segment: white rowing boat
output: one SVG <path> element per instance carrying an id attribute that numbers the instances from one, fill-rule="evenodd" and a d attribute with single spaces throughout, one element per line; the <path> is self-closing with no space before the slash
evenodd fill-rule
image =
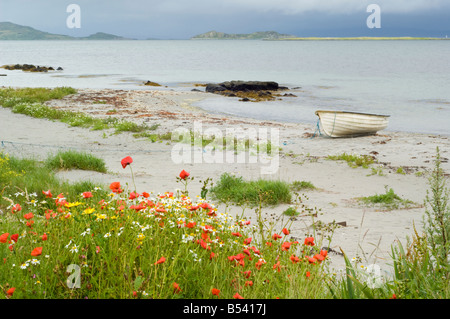
<path id="1" fill-rule="evenodd" d="M 315 112 L 315 113 L 319 118 L 322 129 L 327 136 L 332 137 L 345 137 L 367 135 L 375 134 L 377 132 L 386 128 L 388 124 L 389 115 L 379 115 L 375 114 L 341 111 L 326 111 L 320 110 Z"/>

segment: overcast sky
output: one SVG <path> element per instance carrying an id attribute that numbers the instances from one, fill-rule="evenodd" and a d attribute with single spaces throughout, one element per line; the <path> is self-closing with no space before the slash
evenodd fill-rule
<path id="1" fill-rule="evenodd" d="M 441 36 L 450 35 L 450 0 L 262 0 L 80 0 L 0 0 L 0 21 L 7 21 L 28 26 L 47 32 L 77 36 L 86 36 L 99 31 L 137 39 L 157 38 L 164 39 L 187 39 L 197 34 L 213 30 L 229 33 L 249 33 L 257 31 L 272 31 L 300 36 Z M 368 4 L 378 4 L 381 10 L 381 28 L 368 29 L 366 22 L 370 14 L 366 11 Z M 65 11 L 70 4 L 78 4 L 81 10 L 81 28 L 67 28 L 66 21 L 70 14 Z"/>

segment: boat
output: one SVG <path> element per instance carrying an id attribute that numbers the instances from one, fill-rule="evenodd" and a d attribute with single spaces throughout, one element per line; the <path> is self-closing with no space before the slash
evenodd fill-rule
<path id="1" fill-rule="evenodd" d="M 319 110 L 314 113 L 319 117 L 318 124 L 319 131 L 320 133 L 319 120 L 323 131 L 328 137 L 351 137 L 356 136 L 371 135 L 375 134 L 379 131 L 385 129 L 388 125 L 389 115 L 384 115 L 365 113 L 343 111 Z"/>

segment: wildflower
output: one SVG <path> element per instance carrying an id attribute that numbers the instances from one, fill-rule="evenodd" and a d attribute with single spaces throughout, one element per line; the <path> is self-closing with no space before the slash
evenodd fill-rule
<path id="1" fill-rule="evenodd" d="M 279 273 L 281 271 L 280 262 L 279 260 L 275 265 L 274 263 L 273 269 L 278 271 Z"/>
<path id="2" fill-rule="evenodd" d="M 258 270 L 261 268 L 264 263 L 266 263 L 263 259 L 259 259 L 257 263 L 255 265 Z"/>
<path id="3" fill-rule="evenodd" d="M 96 246 L 96 253 L 98 254 L 100 251 L 100 246 Z"/>
<path id="4" fill-rule="evenodd" d="M 83 236 L 83 237 L 88 234 L 90 234 L 90 228 L 87 228 L 83 233 L 82 231 L 81 236 Z"/>
<path id="5" fill-rule="evenodd" d="M 31 262 L 31 264 L 35 265 L 40 264 L 39 260 L 36 259 L 32 259 Z"/>
<path id="6" fill-rule="evenodd" d="M 92 192 L 83 192 L 82 195 L 84 199 L 90 198 L 94 196 L 93 195 Z"/>
<path id="7" fill-rule="evenodd" d="M 48 237 L 46 233 L 44 233 L 41 237 L 42 240 L 45 241 L 49 238 Z"/>
<path id="8" fill-rule="evenodd" d="M 251 272 L 249 269 L 248 271 L 244 271 L 243 273 L 246 279 L 247 277 L 247 279 L 251 276 Z"/>
<path id="9" fill-rule="evenodd" d="M 14 293 L 16 288 L 15 287 L 11 287 L 13 288 L 8 289 L 7 294 L 8 296 L 12 296 Z"/>
<path id="10" fill-rule="evenodd" d="M 308 262 L 311 264 L 316 264 L 314 263 L 318 260 L 313 257 L 306 257 L 308 258 Z"/>
<path id="11" fill-rule="evenodd" d="M 314 242 L 314 238 L 312 237 L 307 237 L 306 239 L 305 237 L 304 245 L 309 246 L 314 246 L 315 244 Z"/>
<path id="12" fill-rule="evenodd" d="M 243 297 L 236 292 L 234 296 L 232 297 L 235 299 L 245 299 Z"/>
<path id="13" fill-rule="evenodd" d="M 253 281 L 245 281 L 245 286 L 253 286 Z"/>
<path id="14" fill-rule="evenodd" d="M 70 248 L 70 252 L 73 253 L 77 253 L 78 252 L 78 248 L 76 244 L 75 244 Z"/>
<path id="15" fill-rule="evenodd" d="M 212 288 L 211 293 L 219 298 L 221 297 L 219 297 L 220 291 L 221 290 L 214 288 Z"/>
<path id="16" fill-rule="evenodd" d="M 109 187 L 113 193 L 117 193 L 119 194 L 123 192 L 123 190 L 121 188 L 120 182 L 115 182 L 111 183 Z"/>
<path id="17" fill-rule="evenodd" d="M 121 164 L 124 169 L 133 162 L 133 159 L 129 156 L 126 157 L 121 160 Z"/>
<path id="18" fill-rule="evenodd" d="M 172 285 L 174 289 L 174 293 L 179 293 L 183 290 L 181 290 L 178 283 L 174 282 Z"/>
<path id="19" fill-rule="evenodd" d="M 272 236 L 272 239 L 276 240 L 282 238 L 282 236 L 281 236 L 276 233 L 275 232 Z"/>
<path id="20" fill-rule="evenodd" d="M 231 235 L 238 237 L 242 237 L 242 235 L 238 232 L 232 232 Z"/>
<path id="21" fill-rule="evenodd" d="M 246 239 L 245 238 L 244 243 L 245 245 L 249 245 L 251 243 L 252 239 L 251 237 Z"/>
<path id="22" fill-rule="evenodd" d="M 28 220 L 33 218 L 34 217 L 33 213 L 30 212 L 30 213 L 24 215 L 23 217 Z"/>
<path id="23" fill-rule="evenodd" d="M 50 190 L 46 191 L 42 191 L 42 192 L 45 196 L 47 198 L 52 198 L 53 196 Z"/>
<path id="24" fill-rule="evenodd" d="M 18 234 L 15 234 L 11 235 L 11 240 L 15 242 L 19 241 L 18 240 L 19 235 Z"/>
<path id="25" fill-rule="evenodd" d="M 42 253 L 42 247 L 37 247 L 31 252 L 31 256 L 40 256 Z"/>
<path id="26" fill-rule="evenodd" d="M 29 265 L 29 264 L 25 262 L 26 263 L 21 263 L 23 264 L 19 267 L 22 269 L 26 269 Z"/>
<path id="27" fill-rule="evenodd" d="M 16 204 L 12 206 L 11 211 L 13 213 L 18 212 L 22 210 L 22 208 L 20 204 Z"/>
<path id="28" fill-rule="evenodd" d="M 111 233 L 109 232 L 107 233 L 102 237 L 107 238 L 111 236 Z"/>
<path id="29" fill-rule="evenodd" d="M 31 227 L 34 223 L 33 219 L 32 221 L 26 223 L 26 226 L 31 228 Z"/>
<path id="30" fill-rule="evenodd" d="M 188 177 L 189 177 L 190 174 L 183 169 L 180 173 L 179 176 L 182 180 L 184 180 Z"/>
<path id="31" fill-rule="evenodd" d="M 161 257 L 158 261 L 154 263 L 154 265 L 161 264 L 165 262 L 166 261 L 165 257 Z"/>
<path id="32" fill-rule="evenodd" d="M 282 231 L 284 235 L 289 235 L 290 234 L 289 230 L 288 230 L 285 228 L 283 228 Z"/>
<path id="33" fill-rule="evenodd" d="M 8 239 L 9 235 L 9 233 L 5 233 L 1 235 L 0 238 L 0 243 L 6 243 Z"/>
<path id="34" fill-rule="evenodd" d="M 281 244 L 282 251 L 286 251 L 289 250 L 290 247 L 292 243 L 290 242 L 283 242 L 282 246 Z"/>
<path id="35" fill-rule="evenodd" d="M 300 261 L 299 257 L 295 256 L 296 255 L 291 255 L 290 259 L 294 264 Z"/>
<path id="36" fill-rule="evenodd" d="M 308 270 L 306 273 L 306 277 L 309 278 L 310 277 L 310 273 Z"/>

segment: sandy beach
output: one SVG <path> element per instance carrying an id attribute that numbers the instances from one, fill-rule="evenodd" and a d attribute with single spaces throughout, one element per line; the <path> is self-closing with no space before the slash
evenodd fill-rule
<path id="1" fill-rule="evenodd" d="M 115 134 L 111 131 L 93 131 L 47 120 L 37 119 L 13 113 L 8 109 L 0 108 L 0 129 L 1 151 L 18 156 L 44 158 L 60 149 L 72 149 L 89 152 L 105 160 L 109 173 L 105 174 L 82 171 L 61 171 L 58 176 L 71 181 L 89 179 L 109 185 L 112 181 L 119 181 L 123 184 L 131 183 L 130 171 L 122 168 L 119 161 L 126 156 L 132 156 L 137 190 L 157 193 L 174 190 L 182 186 L 176 182 L 176 177 L 183 168 L 195 178 L 189 185 L 190 195 L 199 195 L 203 180 L 210 177 L 215 183 L 223 172 L 233 173 L 247 180 L 261 178 L 287 181 L 310 181 L 318 189 L 302 192 L 305 206 L 321 209 L 316 219 L 325 223 L 336 222 L 345 225 L 335 230 L 330 247 L 338 253 L 341 249 L 351 258 L 360 256 L 363 265 L 378 264 L 382 270 L 389 271 L 391 246 L 397 239 L 406 245 L 406 238 L 414 234 L 414 224 L 420 234 L 424 210 L 423 203 L 428 187 L 427 171 L 432 169 L 437 147 L 441 148 L 442 169 L 448 174 L 450 170 L 449 157 L 450 143 L 449 136 L 383 131 L 373 136 L 333 139 L 318 135 L 314 125 L 260 121 L 208 113 L 192 105 L 196 101 L 206 98 L 225 98 L 202 92 L 155 89 L 130 91 L 122 90 L 98 90 L 84 89 L 63 99 L 47 102 L 52 106 L 86 113 L 100 117 L 115 117 L 157 126 L 155 133 L 173 132 L 177 129 L 195 130 L 201 127 L 204 132 L 215 132 L 246 127 L 247 131 L 268 132 L 278 140 L 281 150 L 276 159 L 257 155 L 243 162 L 238 160 L 209 163 L 202 155 L 206 151 L 202 149 L 193 149 L 193 155 L 197 150 L 201 161 L 177 161 L 173 154 L 175 143 L 167 141 L 153 143 L 145 138 L 136 138 L 130 133 Z M 417 203 L 410 208 L 385 211 L 375 207 L 361 206 L 355 198 L 385 193 L 386 187 L 391 188 L 401 197 Z M 344 153 L 373 156 L 377 162 L 371 166 L 383 174 L 377 176 L 372 169 L 349 167 L 346 162 L 329 160 L 326 156 Z M 311 218 L 298 216 L 290 224 L 291 236 L 300 239 L 311 232 Z M 291 221 L 281 213 L 290 205 L 263 208 L 263 215 L 269 220 L 282 216 L 277 222 L 274 230 L 279 231 L 281 226 Z M 251 208 L 227 207 L 218 204 L 219 210 L 227 210 L 234 215 L 244 214 L 256 220 L 255 210 Z M 344 267 L 342 255 L 330 253 L 332 267 L 338 270 Z M 396 172 L 400 166 L 404 174 Z M 269 167 L 274 170 L 266 174 Z"/>

